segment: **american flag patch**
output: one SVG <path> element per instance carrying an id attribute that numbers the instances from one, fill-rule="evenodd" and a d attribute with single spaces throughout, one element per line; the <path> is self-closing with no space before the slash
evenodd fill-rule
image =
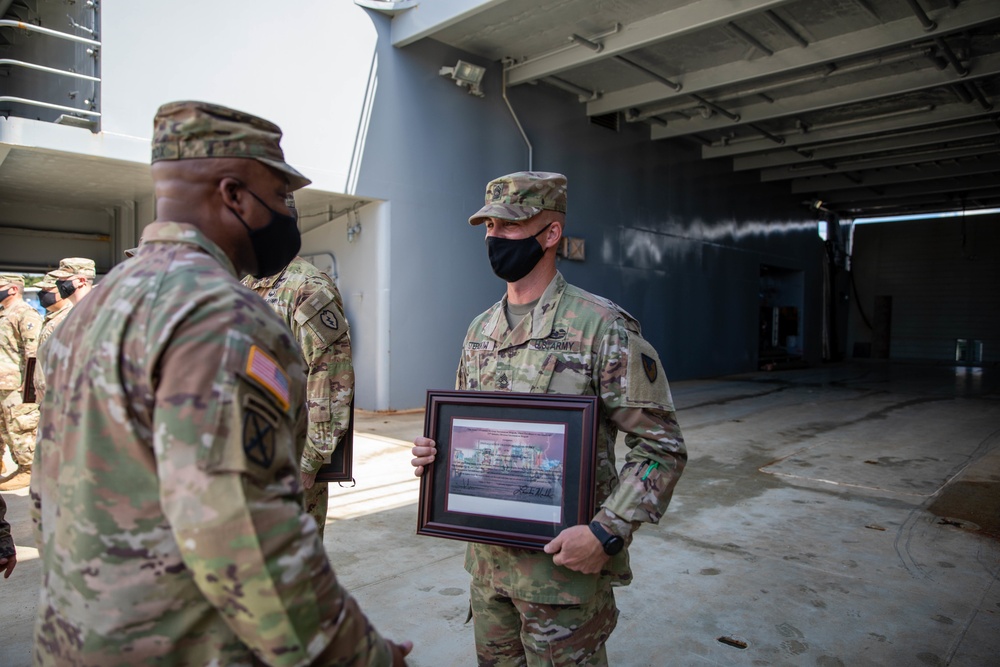
<path id="1" fill-rule="evenodd" d="M 283 409 L 287 410 L 290 404 L 289 383 L 288 377 L 274 359 L 257 346 L 253 345 L 250 350 L 246 366 L 246 373 L 268 390 L 279 402 Z"/>

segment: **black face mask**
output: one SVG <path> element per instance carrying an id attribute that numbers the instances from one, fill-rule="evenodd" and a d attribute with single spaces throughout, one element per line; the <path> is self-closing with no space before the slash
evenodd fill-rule
<path id="1" fill-rule="evenodd" d="M 547 230 L 552 223 L 551 222 L 533 236 L 520 239 L 510 239 L 491 236 L 487 236 L 486 243 L 492 268 L 496 275 L 507 282 L 515 282 L 526 276 L 537 264 L 544 255 L 544 248 L 536 241 L 537 237 Z"/>
<path id="2" fill-rule="evenodd" d="M 0 291 L 0 302 L 1 302 L 7 299 L 10 295 L 10 289 L 6 290 Z"/>
<path id="3" fill-rule="evenodd" d="M 297 215 L 284 215 L 272 209 L 259 197 L 247 188 L 247 192 L 270 212 L 271 218 L 267 225 L 258 229 L 252 229 L 235 210 L 230 209 L 247 230 L 257 263 L 257 270 L 252 275 L 256 278 L 268 277 L 281 271 L 298 253 L 301 247 L 301 239 L 297 224 Z"/>
<path id="4" fill-rule="evenodd" d="M 59 300 L 55 292 L 47 291 L 41 291 L 38 296 L 40 304 L 45 308 L 48 309 L 54 305 Z"/>
<path id="5" fill-rule="evenodd" d="M 71 280 L 57 280 L 56 283 L 57 289 L 61 298 L 67 298 L 76 291 L 76 287 Z"/>

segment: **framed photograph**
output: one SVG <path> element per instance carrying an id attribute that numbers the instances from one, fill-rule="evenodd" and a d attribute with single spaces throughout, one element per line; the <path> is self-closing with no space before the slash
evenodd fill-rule
<path id="1" fill-rule="evenodd" d="M 323 465 L 316 474 L 316 482 L 353 482 L 353 458 L 354 444 L 353 440 L 354 430 L 354 404 L 353 399 L 350 406 L 349 425 L 346 433 L 332 455 L 330 463 Z"/>
<path id="2" fill-rule="evenodd" d="M 424 435 L 436 441 L 437 457 L 421 478 L 417 534 L 539 550 L 565 528 L 590 522 L 594 509 L 595 442 L 598 410 L 596 397 L 522 393 L 430 390 L 427 395 Z"/>

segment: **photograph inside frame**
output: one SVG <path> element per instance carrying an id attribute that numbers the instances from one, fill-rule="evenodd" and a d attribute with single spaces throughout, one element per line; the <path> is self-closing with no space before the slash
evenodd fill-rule
<path id="1" fill-rule="evenodd" d="M 559 524 L 563 519 L 563 476 L 566 451 L 566 425 L 560 423 L 526 422 L 456 418 L 451 423 L 451 461 L 446 499 L 446 511 L 504 517 Z"/>

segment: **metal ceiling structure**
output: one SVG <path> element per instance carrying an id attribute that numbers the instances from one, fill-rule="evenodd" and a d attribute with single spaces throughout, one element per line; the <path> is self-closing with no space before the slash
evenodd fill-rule
<path id="1" fill-rule="evenodd" d="M 552 85 L 578 98 L 582 112 L 596 120 L 609 117 L 648 125 L 650 141 L 697 141 L 704 160 L 730 160 L 733 169 L 758 171 L 762 181 L 782 181 L 804 204 L 845 218 L 1000 207 L 1000 41 L 1000 0 L 565 0 L 407 1 L 355 0 L 364 6 L 393 10 L 392 40 L 397 47 L 428 37 L 493 61 L 502 61 L 507 88 L 540 83 Z"/>

